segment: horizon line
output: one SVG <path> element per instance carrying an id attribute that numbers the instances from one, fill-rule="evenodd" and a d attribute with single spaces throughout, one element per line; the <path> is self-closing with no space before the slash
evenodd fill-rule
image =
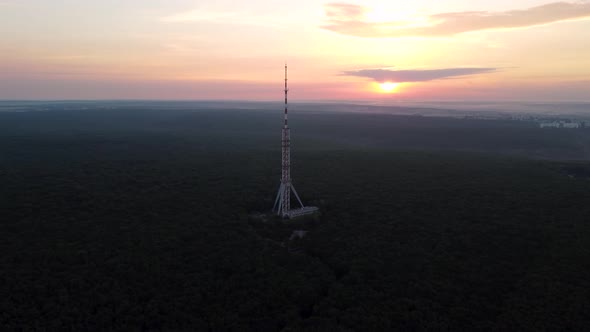
<path id="1" fill-rule="evenodd" d="M 415 100 L 411 99 L 407 100 L 395 99 L 354 99 L 350 100 L 330 99 L 308 99 L 290 102 L 290 104 L 319 103 L 332 103 L 336 104 L 341 103 L 380 103 L 378 104 L 386 103 L 390 104 L 401 103 L 499 103 L 522 103 L 543 104 L 547 103 L 568 104 L 577 103 L 590 104 L 590 100 L 570 100 L 566 101 L 560 100 L 521 100 L 517 99 L 511 100 L 488 100 L 484 99 L 478 100 L 463 100 L 455 99 L 433 100 Z M 241 102 L 252 103 L 282 103 L 283 101 L 279 99 L 263 99 L 259 100 L 249 99 L 171 99 L 165 98 L 159 99 L 155 98 L 153 99 L 147 98 L 143 99 L 131 98 L 99 98 L 95 99 L 91 98 L 86 99 L 64 98 L 38 99 L 0 99 L 0 102 L 213 102 L 220 103 L 224 102 L 235 103 Z"/>

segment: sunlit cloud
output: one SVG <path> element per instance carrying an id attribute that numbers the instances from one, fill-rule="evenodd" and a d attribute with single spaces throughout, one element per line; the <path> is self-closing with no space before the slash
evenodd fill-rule
<path id="1" fill-rule="evenodd" d="M 361 37 L 376 37 L 447 36 L 466 32 L 496 29 L 502 29 L 523 28 L 570 20 L 590 18 L 590 2 L 586 1 L 578 2 L 556 2 L 526 9 L 501 12 L 478 11 L 442 13 L 426 16 L 419 16 L 400 18 L 389 20 L 382 20 L 388 15 L 381 15 L 376 19 L 370 15 L 371 11 L 367 8 L 359 5 L 340 3 L 333 3 L 325 5 L 325 23 L 322 28 L 342 34 Z"/>
<path id="2" fill-rule="evenodd" d="M 357 5 L 353 4 L 339 3 L 331 3 L 324 6 L 326 16 L 330 19 L 335 20 L 344 20 L 363 19 L 367 11 L 367 8 Z"/>
<path id="3" fill-rule="evenodd" d="M 407 70 L 373 69 L 364 69 L 352 71 L 346 71 L 342 72 L 342 75 L 347 76 L 352 76 L 368 78 L 380 83 L 387 82 L 405 83 L 414 82 L 423 82 L 467 76 L 496 72 L 498 68 L 445 68 L 447 69 Z"/>

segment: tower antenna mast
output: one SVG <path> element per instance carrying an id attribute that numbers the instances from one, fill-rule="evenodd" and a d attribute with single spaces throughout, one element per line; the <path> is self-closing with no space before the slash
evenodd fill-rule
<path id="1" fill-rule="evenodd" d="M 288 91 L 288 68 L 286 63 L 285 65 L 285 76 L 284 80 L 285 84 L 284 91 L 284 101 L 285 105 L 284 110 L 284 121 L 282 131 L 282 152 L 281 175 L 281 182 L 273 208 L 273 210 L 280 216 L 284 218 L 292 218 L 309 214 L 319 211 L 317 207 L 305 206 L 303 204 L 291 181 L 290 169 L 291 165 L 290 146 L 290 129 L 288 123 Z M 290 197 L 292 191 L 301 207 L 296 209 L 291 209 Z"/>

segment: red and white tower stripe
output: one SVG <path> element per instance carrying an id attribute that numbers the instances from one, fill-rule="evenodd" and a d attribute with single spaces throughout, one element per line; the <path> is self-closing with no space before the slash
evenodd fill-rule
<path id="1" fill-rule="evenodd" d="M 288 124 L 288 78 L 287 65 L 285 65 L 285 87 L 284 91 L 285 95 L 284 124 L 282 131 L 282 170 L 281 183 L 283 187 L 282 204 L 282 211 L 288 213 L 290 210 L 290 197 L 291 187 L 290 164 L 290 130 Z M 285 213 L 282 214 L 285 216 Z"/>
<path id="2" fill-rule="evenodd" d="M 285 96 L 284 121 L 282 132 L 282 167 L 281 182 L 273 209 L 280 216 L 284 218 L 290 218 L 312 213 L 318 210 L 316 207 L 305 207 L 291 182 L 290 167 L 290 130 L 288 124 L 288 88 L 287 65 L 285 65 L 285 85 L 284 92 Z M 290 200 L 291 191 L 292 191 L 301 207 L 294 210 L 291 209 Z"/>

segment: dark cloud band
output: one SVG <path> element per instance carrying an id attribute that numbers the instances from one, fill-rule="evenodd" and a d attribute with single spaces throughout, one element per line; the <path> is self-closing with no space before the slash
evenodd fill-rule
<path id="1" fill-rule="evenodd" d="M 497 68 L 448 68 L 444 69 L 418 70 L 399 70 L 377 69 L 365 69 L 353 71 L 346 71 L 341 74 L 343 75 L 370 78 L 378 82 L 384 82 L 388 81 L 400 83 L 407 82 L 423 82 L 465 76 L 494 72 L 498 70 Z"/>

